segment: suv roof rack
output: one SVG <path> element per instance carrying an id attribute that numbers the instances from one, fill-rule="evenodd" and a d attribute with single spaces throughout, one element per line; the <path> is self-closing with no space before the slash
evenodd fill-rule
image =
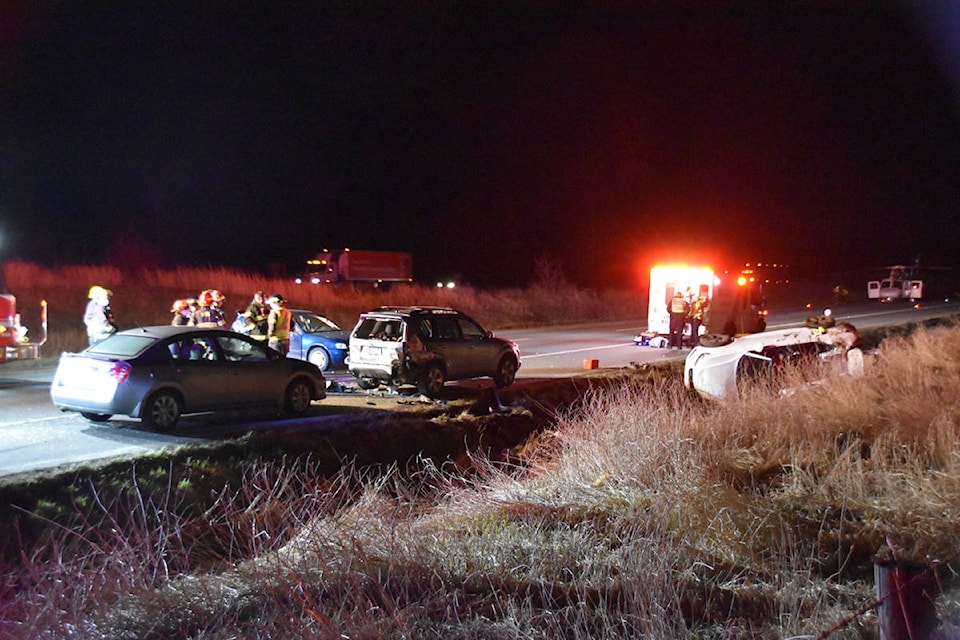
<path id="1" fill-rule="evenodd" d="M 448 307 L 432 306 L 415 306 L 393 305 L 384 305 L 373 310 L 373 312 L 382 312 L 405 313 L 407 314 L 417 312 L 444 313 L 458 313 L 453 309 Z"/>

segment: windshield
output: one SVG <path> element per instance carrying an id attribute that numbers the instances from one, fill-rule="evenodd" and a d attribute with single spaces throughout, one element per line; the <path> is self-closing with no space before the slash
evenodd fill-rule
<path id="1" fill-rule="evenodd" d="M 334 331 L 341 331 L 340 327 L 328 319 L 324 317 L 314 314 L 297 314 L 295 319 L 305 333 L 316 333 Z"/>
<path id="2" fill-rule="evenodd" d="M 114 335 L 97 344 L 88 348 L 85 352 L 90 354 L 128 358 L 135 356 L 141 353 L 150 346 L 156 342 L 156 338 L 147 336 L 135 335 Z"/>

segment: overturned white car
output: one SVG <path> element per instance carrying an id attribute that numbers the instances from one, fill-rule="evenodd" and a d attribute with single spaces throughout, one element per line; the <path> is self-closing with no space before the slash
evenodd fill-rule
<path id="1" fill-rule="evenodd" d="M 688 389 L 697 391 L 702 395 L 718 399 L 736 398 L 747 384 L 762 384 L 781 392 L 791 386 L 792 381 L 785 378 L 784 373 L 789 367 L 796 367 L 805 362 L 817 362 L 828 365 L 838 374 L 860 375 L 863 370 L 863 353 L 859 347 L 860 337 L 852 325 L 841 322 L 827 328 L 808 322 L 808 326 L 733 337 L 725 336 L 709 336 L 686 357 L 684 368 L 684 384 Z"/>

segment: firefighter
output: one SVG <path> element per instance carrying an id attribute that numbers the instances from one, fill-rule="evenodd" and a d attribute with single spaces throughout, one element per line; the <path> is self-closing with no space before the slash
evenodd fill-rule
<path id="1" fill-rule="evenodd" d="M 709 310 L 709 301 L 705 295 L 701 293 L 693 303 L 690 312 L 691 336 L 691 346 L 698 346 L 700 337 L 699 330 L 701 326 L 707 322 Z"/>
<path id="2" fill-rule="evenodd" d="M 209 290 L 212 298 L 212 306 L 221 312 L 222 316 L 225 305 L 226 297 L 219 290 L 213 289 L 215 290 Z"/>
<path id="3" fill-rule="evenodd" d="M 674 295 L 669 304 L 670 328 L 669 347 L 680 349 L 683 347 L 683 332 L 690 309 L 690 304 L 684 297 L 681 291 L 677 290 Z"/>
<path id="4" fill-rule="evenodd" d="M 258 291 L 253 294 L 252 300 L 243 314 L 244 322 L 250 327 L 249 336 L 259 340 L 265 340 L 267 333 L 267 323 L 268 309 L 264 299 L 264 291 Z"/>
<path id="5" fill-rule="evenodd" d="M 194 309 L 192 308 L 188 299 L 176 299 L 172 305 L 171 312 L 173 315 L 171 323 L 174 326 L 187 326 L 190 322 Z"/>
<path id="6" fill-rule="evenodd" d="M 87 331 L 90 346 L 97 344 L 113 334 L 117 331 L 110 304 L 111 291 L 99 285 L 93 285 L 88 292 L 88 301 L 83 318 Z"/>
<path id="7" fill-rule="evenodd" d="M 226 322 L 220 309 L 218 308 L 214 294 L 215 290 L 204 290 L 198 298 L 199 309 L 192 316 L 190 324 L 200 327 L 213 328 L 226 328 Z"/>
<path id="8" fill-rule="evenodd" d="M 289 345 L 289 336 L 292 319 L 292 313 L 286 306 L 286 302 L 281 294 L 275 293 L 267 300 L 270 308 L 267 319 L 267 332 L 268 346 L 284 354 L 288 353 Z"/>

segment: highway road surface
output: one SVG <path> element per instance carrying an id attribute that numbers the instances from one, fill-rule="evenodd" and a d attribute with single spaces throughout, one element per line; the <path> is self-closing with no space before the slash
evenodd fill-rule
<path id="1" fill-rule="evenodd" d="M 156 433 L 143 428 L 137 420 L 118 418 L 96 425 L 75 414 L 63 414 L 54 408 L 48 396 L 56 359 L 51 358 L 38 361 L 12 362 L 0 366 L 0 478 L 34 470 L 101 459 L 141 454 L 204 439 L 212 434 L 274 428 L 279 422 L 270 415 L 230 415 L 203 421 L 200 428 L 184 428 L 169 434 Z M 632 337 L 645 329 L 645 320 L 625 321 L 598 324 L 503 331 L 497 333 L 518 342 L 522 357 L 521 378 L 572 376 L 584 373 L 584 360 L 597 359 L 601 368 L 611 369 L 683 358 L 686 352 L 636 346 Z M 871 304 L 853 305 L 836 310 L 836 317 L 862 329 L 960 313 L 960 304 L 956 303 L 924 304 L 919 310 L 909 306 Z M 819 314 L 820 310 L 802 309 L 771 313 L 767 326 L 772 329 L 800 325 L 806 317 Z M 352 378 L 345 372 L 335 372 L 327 377 L 338 382 L 348 384 Z M 318 415 L 307 419 L 315 421 L 330 419 L 318 409 Z"/>

